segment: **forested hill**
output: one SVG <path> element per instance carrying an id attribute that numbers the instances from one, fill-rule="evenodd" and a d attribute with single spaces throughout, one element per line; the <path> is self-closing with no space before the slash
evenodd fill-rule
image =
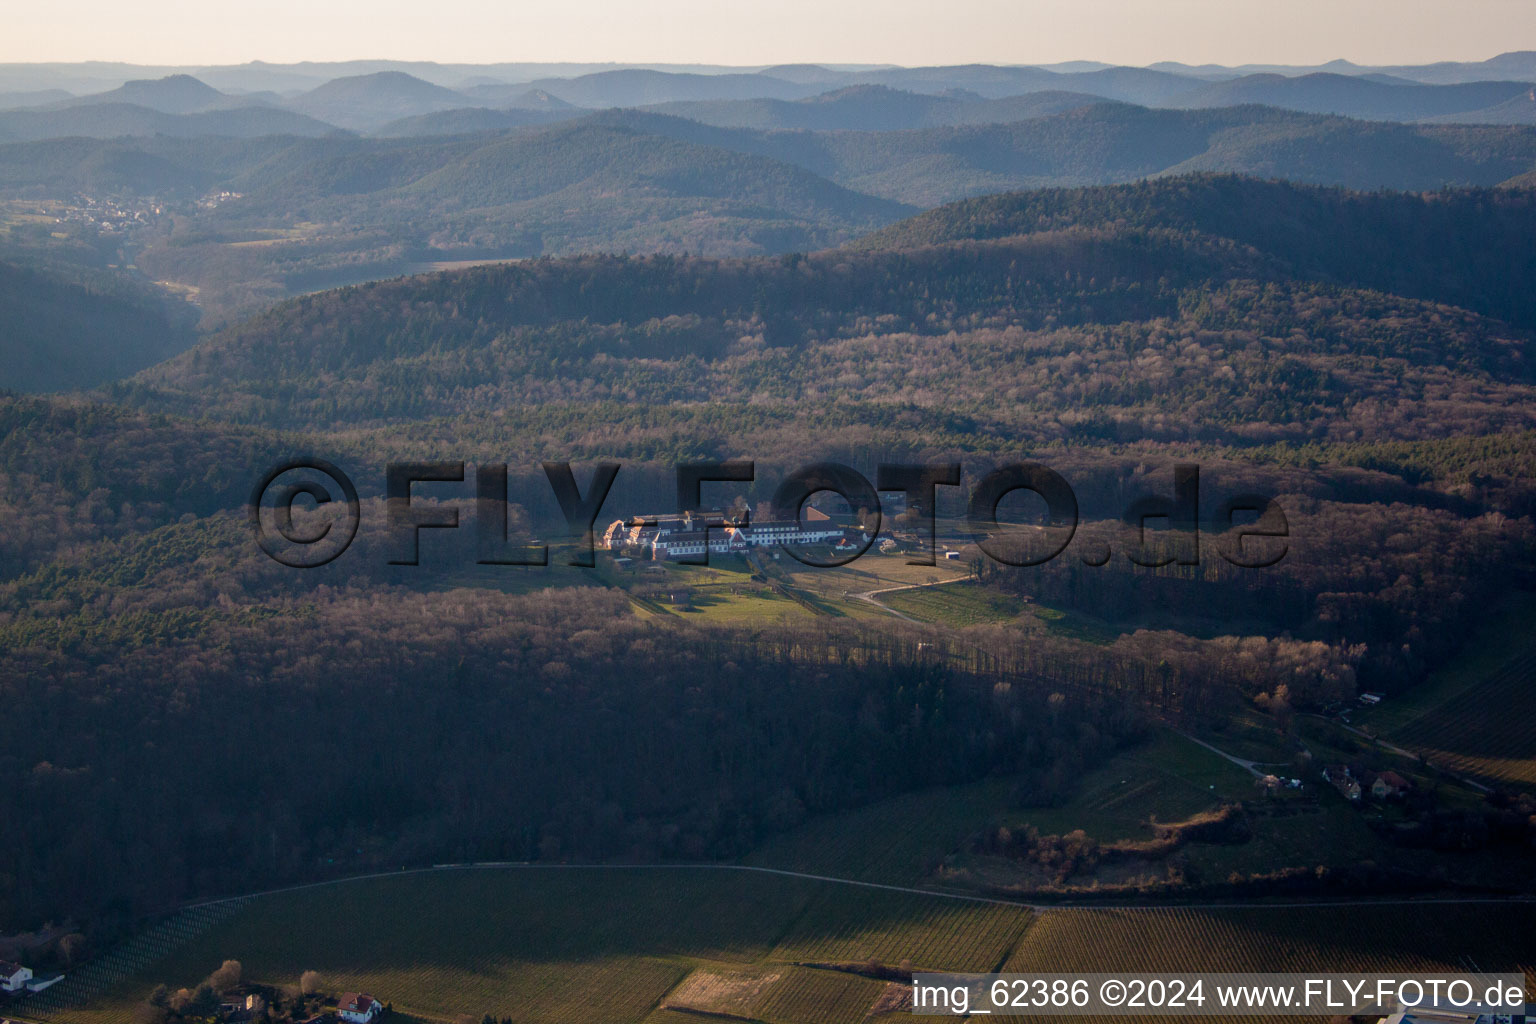
<path id="1" fill-rule="evenodd" d="M 764 429 L 795 445 L 839 422 L 841 435 L 930 445 L 935 415 L 964 420 L 954 444 L 984 448 L 1035 441 L 1150 436 L 1248 444 L 1260 439 L 1353 438 L 1367 419 L 1375 436 L 1421 438 L 1532 427 L 1530 329 L 1528 235 L 1510 239 L 1532 215 L 1527 196 L 1467 193 L 1424 199 L 1299 189 L 1240 179 L 1202 178 L 1177 182 L 1004 198 L 989 217 L 986 203 L 949 207 L 857 249 L 735 260 L 672 256 L 543 259 L 375 283 L 290 300 L 107 392 L 113 401 L 157 411 L 303 429 L 381 427 L 431 417 L 520 416 L 527 431 L 495 442 L 521 451 L 548 430 L 548 449 L 576 454 L 733 452 Z M 1370 257 L 1390 250 L 1408 269 L 1396 271 Z"/>
<path id="2" fill-rule="evenodd" d="M 1055 325 L 1141 321 L 1178 315 L 1180 291 L 1211 281 L 1275 276 L 1259 255 L 1164 232 L 1121 233 L 1088 229 L 1060 231 L 1012 241 L 962 244 L 913 252 L 825 253 L 733 260 L 661 255 L 641 257 L 592 255 L 492 266 L 372 283 L 290 301 L 215 335 L 196 348 L 112 389 L 117 398 L 178 413 L 288 423 L 301 403 L 325 424 L 396 415 L 451 414 L 495 400 L 489 387 L 515 386 L 519 401 L 549 400 L 589 376 L 584 365 L 627 395 L 655 400 L 717 401 L 738 397 L 745 380 L 712 394 L 698 377 L 697 364 L 726 365 L 737 356 L 765 360 L 878 328 L 880 334 L 1015 326 L 1034 331 Z M 385 381 L 434 382 L 416 394 L 399 387 L 381 402 Z M 360 387 L 373 395 L 352 405 L 347 396 Z M 456 405 L 437 385 L 458 391 L 465 404 Z"/>
<path id="3" fill-rule="evenodd" d="M 1459 305 L 1527 327 L 1536 327 L 1536 295 L 1529 286 L 1536 274 L 1536 189 L 1451 190 L 1422 194 L 1354 191 L 1223 175 L 1194 175 L 1118 186 L 1014 192 L 960 201 L 914 216 L 855 242 L 849 248 L 864 251 L 905 250 L 960 241 L 991 240 L 1053 232 L 1069 226 L 1136 230 L 1163 229 L 1198 233 L 1234 241 L 1280 261 L 1290 274 Z"/>
<path id="4" fill-rule="evenodd" d="M 0 260 L 0 308 L 6 312 L 0 331 L 0 389 L 24 391 L 59 391 L 95 385 L 136 371 L 189 348 L 196 338 L 186 311 L 125 274 L 72 265 L 32 266 Z"/>

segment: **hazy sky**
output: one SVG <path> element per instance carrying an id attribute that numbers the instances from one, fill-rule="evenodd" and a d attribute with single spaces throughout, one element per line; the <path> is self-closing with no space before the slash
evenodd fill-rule
<path id="1" fill-rule="evenodd" d="M 469 62 L 558 60 L 754 64 L 800 61 L 920 64 L 976 62 L 1029 63 L 1089 59 L 1138 65 L 1156 61 L 1318 63 L 1338 57 L 1371 64 L 1481 59 L 1512 49 L 1536 49 L 1536 2 L 1529 0 L 913 0 L 438 0 L 267 0 L 251 4 L 190 0 L 0 0 L 0 62 L 118 60 L 140 63 L 185 64 L 384 58 Z"/>

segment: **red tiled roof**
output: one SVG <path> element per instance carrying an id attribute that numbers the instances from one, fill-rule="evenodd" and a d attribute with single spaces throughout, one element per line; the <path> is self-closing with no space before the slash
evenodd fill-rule
<path id="1" fill-rule="evenodd" d="M 376 1001 L 368 993 L 346 993 L 340 997 L 338 1009 L 342 1011 L 367 1014 Z"/>

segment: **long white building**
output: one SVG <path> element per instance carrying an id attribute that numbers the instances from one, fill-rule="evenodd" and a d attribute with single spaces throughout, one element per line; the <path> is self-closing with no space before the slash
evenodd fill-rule
<path id="1" fill-rule="evenodd" d="M 857 530 L 838 524 L 814 508 L 806 508 L 804 523 L 788 520 L 751 522 L 749 513 L 671 513 L 614 521 L 603 534 L 603 544 L 614 553 L 658 560 L 698 557 L 705 553 L 706 543 L 710 554 L 744 553 L 751 549 L 782 545 L 844 544 L 860 536 Z M 719 525 L 702 528 L 707 516 L 708 521 Z"/>

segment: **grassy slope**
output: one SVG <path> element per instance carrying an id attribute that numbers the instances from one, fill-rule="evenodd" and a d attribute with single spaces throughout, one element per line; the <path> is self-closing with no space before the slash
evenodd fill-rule
<path id="1" fill-rule="evenodd" d="M 1240 768 L 1175 733 L 1160 729 L 1145 743 L 1128 748 L 1082 778 L 1071 800 L 1061 807 L 1019 810 L 1012 816 L 1011 825 L 1032 825 L 1043 834 L 1061 834 L 1080 828 L 1101 841 L 1145 837 L 1144 823 L 1153 818 L 1162 821 L 1178 821 L 1226 801 L 1248 799 L 1253 791 L 1252 777 Z"/>
<path id="2" fill-rule="evenodd" d="M 1355 715 L 1359 726 L 1414 751 L 1422 751 L 1431 762 L 1492 781 L 1536 785 L 1536 728 L 1531 727 L 1536 705 L 1536 638 L 1531 625 L 1536 616 L 1536 594 L 1520 593 L 1490 615 L 1470 639 L 1463 657 L 1432 675 L 1424 684 L 1371 710 Z"/>

